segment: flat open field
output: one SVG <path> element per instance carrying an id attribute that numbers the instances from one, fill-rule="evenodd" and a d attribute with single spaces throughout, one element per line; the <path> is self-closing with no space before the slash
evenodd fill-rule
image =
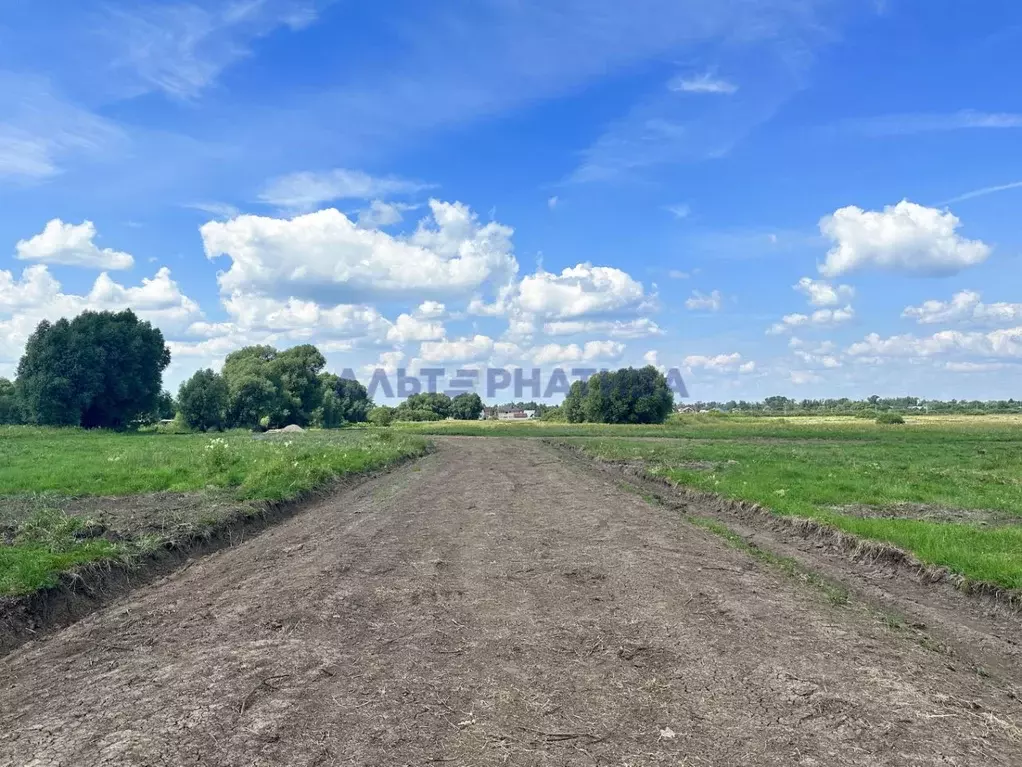
<path id="1" fill-rule="evenodd" d="M 802 578 L 781 559 L 758 556 L 668 508 L 649 504 L 610 474 L 541 441 L 453 438 L 422 460 L 324 500 L 241 545 L 205 557 L 184 570 L 145 587 L 53 636 L 24 646 L 0 662 L 0 765 L 290 765 L 897 765 L 1016 765 L 1022 744 L 1022 682 L 1015 624 L 970 610 L 922 625 L 916 617 L 879 613 L 853 590 L 842 600 L 820 579 Z M 910 609 L 924 587 L 875 575 L 875 582 Z"/>
<path id="2" fill-rule="evenodd" d="M 629 425 L 575 424 L 537 420 L 516 422 L 491 420 L 475 421 L 400 422 L 394 425 L 395 429 L 410 433 L 441 435 L 528 437 L 541 438 L 576 436 L 695 438 L 755 438 L 760 437 L 817 439 L 915 441 L 931 439 L 940 434 L 947 438 L 962 434 L 971 435 L 973 439 L 1017 441 L 1022 430 L 1022 415 L 957 416 L 905 416 L 905 426 L 878 426 L 873 419 L 844 416 L 767 417 L 694 414 L 672 417 L 663 425 Z"/>

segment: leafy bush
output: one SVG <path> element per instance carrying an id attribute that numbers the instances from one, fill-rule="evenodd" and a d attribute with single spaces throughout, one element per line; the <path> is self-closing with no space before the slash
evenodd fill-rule
<path id="1" fill-rule="evenodd" d="M 407 409 L 402 406 L 394 409 L 394 420 L 399 421 L 421 422 L 426 421 L 439 421 L 445 418 L 434 410 L 426 409 Z"/>
<path id="2" fill-rule="evenodd" d="M 160 423 L 148 429 L 158 434 L 186 434 L 191 433 L 192 429 L 188 425 L 182 412 L 178 412 L 170 423 Z"/>
<path id="3" fill-rule="evenodd" d="M 452 400 L 448 395 L 437 392 L 426 392 L 411 395 L 395 409 L 395 420 L 402 421 L 427 421 L 442 420 L 451 415 Z"/>
<path id="4" fill-rule="evenodd" d="M 465 392 L 457 395 L 451 400 L 450 411 L 450 416 L 456 420 L 478 420 L 483 410 L 483 403 L 479 395 L 476 393 Z"/>
<path id="5" fill-rule="evenodd" d="M 374 408 L 369 412 L 368 421 L 375 426 L 389 426 L 394 419 L 394 408 L 386 406 L 379 406 Z"/>
<path id="6" fill-rule="evenodd" d="M 567 419 L 564 411 L 561 406 L 553 406 L 544 411 L 539 417 L 541 421 L 550 422 L 565 422 Z"/>
<path id="7" fill-rule="evenodd" d="M 894 425 L 905 424 L 906 422 L 901 414 L 894 412 L 883 412 L 876 417 L 875 422 L 882 425 Z"/>

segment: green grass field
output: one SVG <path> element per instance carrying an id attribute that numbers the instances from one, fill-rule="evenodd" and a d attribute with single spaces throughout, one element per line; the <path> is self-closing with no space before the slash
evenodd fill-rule
<path id="1" fill-rule="evenodd" d="M 535 420 L 526 422 L 472 421 L 404 422 L 394 424 L 393 429 L 408 433 L 431 435 L 496 436 L 535 438 L 584 437 L 721 439 L 785 439 L 900 442 L 909 443 L 927 443 L 939 437 L 961 435 L 973 441 L 1014 442 L 1022 439 L 1022 416 L 909 416 L 905 426 L 879 426 L 871 419 L 836 416 L 812 416 L 795 418 L 701 415 L 673 416 L 663 425 L 629 425 L 573 424 Z"/>
<path id="2" fill-rule="evenodd" d="M 0 582 L 0 595 L 24 594 L 55 583 L 59 573 L 85 563 L 106 560 L 126 560 L 165 544 L 167 535 L 126 530 L 111 538 L 82 535 L 94 521 L 86 516 L 65 513 L 65 508 L 83 496 L 140 496 L 157 493 L 198 494 L 194 502 L 201 507 L 208 498 L 208 510 L 201 514 L 201 524 L 215 524 L 220 516 L 242 509 L 257 510 L 259 501 L 282 501 L 292 499 L 344 476 L 374 469 L 426 451 L 427 441 L 419 436 L 386 431 L 348 430 L 255 436 L 246 432 L 217 435 L 162 435 L 3 426 L 0 430 Z M 100 501 L 90 507 L 102 511 L 104 504 Z"/>
<path id="3" fill-rule="evenodd" d="M 918 420 L 905 426 L 882 426 L 852 418 L 841 422 L 780 422 L 766 419 L 714 419 L 714 423 L 664 427 L 666 440 L 637 439 L 638 435 L 610 436 L 609 427 L 594 427 L 594 436 L 563 438 L 592 456 L 610 460 L 640 462 L 649 472 L 698 489 L 759 503 L 778 513 L 815 518 L 860 536 L 888 542 L 910 551 L 926 562 L 944 566 L 969 578 L 1022 589 L 1022 423 L 1013 418 L 982 419 Z"/>

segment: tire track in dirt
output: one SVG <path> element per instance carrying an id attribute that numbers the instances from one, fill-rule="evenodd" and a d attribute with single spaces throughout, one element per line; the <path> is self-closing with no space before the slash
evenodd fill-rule
<path id="1" fill-rule="evenodd" d="M 42 641 L 24 646 L 0 662 L 0 766 L 18 765 L 613 765 L 1018 765 L 1022 707 L 998 681 L 948 668 L 943 657 L 892 632 L 863 611 L 838 607 L 661 508 L 650 506 L 606 477 L 587 472 L 539 441 L 451 438 L 418 464 L 338 494 L 235 548 L 218 552 Z"/>

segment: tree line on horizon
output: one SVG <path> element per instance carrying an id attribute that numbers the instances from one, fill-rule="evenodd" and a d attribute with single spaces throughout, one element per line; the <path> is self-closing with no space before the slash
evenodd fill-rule
<path id="1" fill-rule="evenodd" d="M 851 415 L 872 416 L 879 412 L 913 412 L 937 414 L 974 414 L 978 415 L 1022 412 L 1022 400 L 1008 399 L 982 401 L 961 399 L 943 400 L 921 398 L 912 396 L 888 397 L 874 395 L 861 399 L 842 398 L 798 399 L 775 395 L 760 401 L 733 400 L 723 401 L 698 401 L 687 403 L 684 407 L 696 411 L 708 411 L 752 415 Z"/>
<path id="2" fill-rule="evenodd" d="M 14 382 L 0 377 L 0 424 L 24 424 L 118 429 L 175 418 L 188 428 L 204 431 L 231 428 L 270 429 L 292 424 L 332 429 L 349 423 L 438 420 L 478 418 L 484 406 L 478 394 L 466 393 L 451 398 L 443 394 L 413 395 L 396 407 L 376 407 L 363 384 L 325 371 L 326 359 L 314 345 L 304 344 L 281 351 L 266 345 L 247 346 L 226 356 L 222 371 L 199 370 L 181 385 L 176 398 L 162 388 L 162 374 L 170 363 L 170 352 L 159 329 L 127 310 L 119 312 L 84 312 L 73 319 L 41 322 L 28 340 Z"/>
<path id="3" fill-rule="evenodd" d="M 119 429 L 176 417 L 187 428 L 206 431 L 230 428 L 270 429 L 292 424 L 332 429 L 350 423 L 387 425 L 395 421 L 477 420 L 485 408 L 479 394 L 468 392 L 454 396 L 429 392 L 414 394 L 395 407 L 374 405 L 364 384 L 325 371 L 326 359 L 314 345 L 304 344 L 281 351 L 266 345 L 247 346 L 228 355 L 221 371 L 199 370 L 181 385 L 176 398 L 162 389 L 162 374 L 170 363 L 170 352 L 159 329 L 127 310 L 119 312 L 84 312 L 71 320 L 41 321 L 26 344 L 14 382 L 0 377 L 0 424 L 29 424 Z M 575 381 L 561 406 L 550 406 L 535 402 L 490 406 L 491 413 L 504 409 L 534 409 L 543 419 L 582 423 L 663 423 L 674 410 L 673 396 L 662 373 L 652 366 L 600 372 L 585 381 Z M 865 399 L 793 399 L 775 395 L 757 403 L 741 400 L 695 402 L 682 409 L 768 415 L 831 414 L 868 415 L 883 411 L 917 411 L 939 413 L 1022 412 L 1022 402 L 1013 399 L 992 401 L 930 400 L 913 397 L 884 398 L 875 395 Z"/>

